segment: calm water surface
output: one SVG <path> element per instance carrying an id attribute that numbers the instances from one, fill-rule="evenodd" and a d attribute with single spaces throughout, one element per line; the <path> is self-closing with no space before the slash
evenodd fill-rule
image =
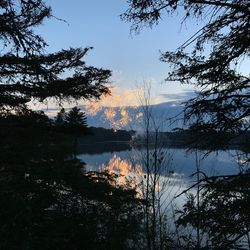
<path id="1" fill-rule="evenodd" d="M 164 208 L 172 206 L 173 201 L 178 208 L 183 205 L 185 201 L 185 195 L 182 195 L 176 199 L 177 196 L 192 185 L 196 180 L 196 176 L 191 175 L 197 171 L 196 164 L 198 158 L 200 170 L 208 176 L 217 175 L 226 175 L 238 173 L 240 169 L 239 164 L 237 164 L 236 156 L 239 152 L 235 150 L 220 151 L 206 155 L 206 151 L 189 152 L 185 149 L 171 148 L 165 148 L 164 151 L 166 161 L 163 166 L 163 170 L 166 169 L 165 173 L 161 178 L 162 182 L 167 182 L 161 201 Z M 79 158 L 86 163 L 86 171 L 101 171 L 104 169 L 117 170 L 124 176 L 129 178 L 130 172 L 138 166 L 142 166 L 142 173 L 144 172 L 141 159 L 141 155 L 145 153 L 145 149 L 139 149 L 129 148 L 126 150 L 115 151 L 115 146 L 112 146 L 110 152 L 106 149 L 110 148 L 104 144 L 102 146 L 102 150 L 99 149 L 95 151 L 100 145 L 95 147 L 94 144 L 90 151 L 88 147 L 88 153 L 83 152 L 78 155 Z M 167 175 L 168 172 L 171 171 L 172 175 Z M 195 189 L 189 191 L 195 193 Z"/>
<path id="2" fill-rule="evenodd" d="M 205 151 L 198 151 L 198 157 L 200 161 L 200 169 L 207 175 L 221 175 L 234 174 L 239 171 L 239 166 L 235 156 L 239 153 L 235 150 L 229 150 L 225 151 L 219 151 L 215 153 L 214 152 L 207 155 Z M 137 150 L 133 149 L 130 150 L 116 151 L 101 153 L 96 153 L 92 152 L 91 154 L 86 153 L 82 153 L 77 156 L 86 163 L 87 170 L 96 171 L 101 171 L 103 165 L 107 165 L 112 159 L 119 157 L 123 161 L 128 163 L 132 165 L 139 161 L 140 155 Z M 185 149 L 171 148 L 164 149 L 164 154 L 166 151 L 166 158 L 168 161 L 166 168 L 170 168 L 176 173 L 181 175 L 185 178 L 189 178 L 196 170 L 196 152 L 189 152 Z"/>

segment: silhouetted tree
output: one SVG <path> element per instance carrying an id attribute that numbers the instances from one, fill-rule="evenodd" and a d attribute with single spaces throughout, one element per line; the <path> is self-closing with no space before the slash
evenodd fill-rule
<path id="1" fill-rule="evenodd" d="M 91 48 L 72 48 L 53 53 L 46 54 L 45 51 L 47 45 L 41 36 L 34 32 L 34 28 L 39 25 L 47 18 L 52 18 L 52 13 L 51 8 L 46 5 L 44 1 L 40 0 L 18 1 L 20 0 L 5 0 L 0 3 L 1 14 L 0 15 L 0 29 L 1 41 L 4 49 L 1 51 L 0 58 L 0 106 L 1 110 L 11 109 L 24 108 L 28 102 L 34 99 L 39 101 L 43 101 L 49 98 L 53 98 L 58 101 L 70 100 L 71 99 L 75 100 L 87 98 L 98 98 L 103 94 L 109 93 L 109 89 L 105 85 L 110 75 L 110 71 L 96 68 L 91 66 L 87 66 L 82 59 Z M 65 78 L 62 76 L 66 71 L 69 76 Z"/>
<path id="2" fill-rule="evenodd" d="M 151 88 L 150 83 L 144 82 L 140 89 L 141 90 L 138 94 L 138 100 L 141 106 L 140 113 L 142 113 L 142 129 L 139 135 L 135 135 L 132 142 L 134 145 L 134 151 L 132 155 L 136 159 L 134 165 L 139 164 L 141 171 L 137 170 L 135 173 L 138 183 L 137 188 L 145 201 L 143 205 L 143 219 L 142 223 L 143 231 L 143 241 L 140 249 L 157 250 L 174 249 L 176 237 L 172 237 L 172 229 L 167 230 L 170 220 L 168 220 L 169 211 L 168 207 L 172 205 L 171 195 L 173 195 L 172 191 L 172 163 L 171 165 L 172 157 L 166 147 L 164 147 L 166 139 L 160 131 L 162 131 L 166 120 L 162 114 L 159 118 L 154 115 L 154 109 L 151 104 Z"/>
<path id="3" fill-rule="evenodd" d="M 1 223 L 0 230 L 1 237 L 0 244 L 0 249 L 6 250 L 29 249 L 109 249 L 134 249 L 134 243 L 139 240 L 136 236 L 140 229 L 141 212 L 140 201 L 136 197 L 136 192 L 128 186 L 119 188 L 114 185 L 116 176 L 104 173 L 86 172 L 84 163 L 79 160 L 70 158 L 73 151 L 69 132 L 55 130 L 51 123 L 44 123 L 48 118 L 44 113 L 29 111 L 17 114 L 9 113 L 0 118 L 0 133 L 1 137 L 0 144 L 0 171 L 1 175 L 0 182 L 0 219 Z"/>
<path id="4" fill-rule="evenodd" d="M 226 176 L 219 176 L 207 177 L 200 182 L 202 189 L 201 193 L 202 197 L 199 206 L 199 211 L 195 201 L 195 197 L 191 194 L 188 195 L 188 202 L 184 205 L 184 209 L 178 212 L 180 216 L 178 222 L 179 226 L 189 226 L 198 227 L 197 220 L 199 216 L 199 229 L 205 234 L 206 246 L 210 249 L 250 249 L 250 228 L 249 224 L 250 218 L 250 210 L 249 206 L 250 198 L 249 192 L 250 184 L 249 186 L 250 175 L 248 170 L 245 174 Z"/>
<path id="5" fill-rule="evenodd" d="M 55 129 L 55 124 L 42 112 L 36 112 L 29 109 L 27 103 L 34 99 L 41 102 L 53 97 L 57 102 L 82 99 L 99 98 L 103 94 L 110 93 L 105 84 L 110 76 L 110 71 L 86 66 L 82 59 L 90 48 L 72 48 L 49 54 L 45 53 L 46 44 L 42 37 L 34 33 L 34 29 L 47 18 L 52 17 L 51 9 L 41 0 L 2 0 L 0 4 L 0 36 L 2 48 L 0 55 L 0 155 L 0 250 L 57 249 L 132 249 L 140 218 L 140 202 L 136 198 L 136 192 L 129 188 L 117 188 L 113 184 L 115 176 L 98 173 L 86 173 L 84 163 L 77 159 L 72 159 L 72 146 L 70 133 L 64 133 Z M 74 110 L 70 115 L 72 123 L 77 120 L 77 125 L 86 125 L 86 121 L 81 113 L 75 110 L 78 116 L 74 116 Z M 62 110 L 56 120 L 57 125 L 62 124 L 66 119 Z M 64 79 L 63 73 L 69 76 Z"/>
<path id="6" fill-rule="evenodd" d="M 67 123 L 69 127 L 87 127 L 87 119 L 86 115 L 82 112 L 80 108 L 74 107 L 66 114 L 65 120 Z"/>
<path id="7" fill-rule="evenodd" d="M 73 107 L 70 111 L 65 114 L 65 119 L 64 123 L 65 123 L 64 127 L 64 131 L 71 134 L 73 137 L 74 159 L 75 157 L 76 159 L 77 152 L 78 140 L 79 136 L 89 134 L 90 132 L 88 128 L 87 127 L 87 118 L 85 114 L 79 108 L 75 107 Z"/>
<path id="8" fill-rule="evenodd" d="M 175 51 L 162 53 L 161 60 L 170 64 L 173 67 L 166 80 L 180 82 L 184 84 L 194 84 L 200 89 L 196 97 L 186 102 L 184 110 L 184 121 L 194 133 L 192 135 L 204 136 L 209 135 L 211 146 L 214 140 L 217 148 L 219 144 L 226 145 L 225 140 L 231 139 L 231 134 L 239 134 L 243 131 L 248 132 L 250 127 L 249 121 L 250 111 L 250 84 L 249 69 L 244 69 L 240 67 L 242 63 L 248 62 L 250 55 L 250 6 L 248 0 L 163 0 L 129 0 L 129 9 L 121 16 L 124 20 L 132 22 L 132 31 L 139 32 L 142 27 L 152 27 L 160 22 L 165 14 L 184 13 L 183 21 L 193 18 L 199 21 L 206 20 L 201 22 L 202 27 Z M 198 203 L 194 197 L 185 205 L 184 213 L 179 222 L 184 225 L 189 224 L 206 232 L 208 236 L 206 248 L 211 249 L 249 249 L 249 229 L 249 185 L 249 171 L 247 167 L 238 175 L 206 178 L 199 180 L 199 190 L 203 189 Z M 243 160 L 247 163 L 249 158 Z M 196 141 L 196 146 L 200 142 Z"/>
<path id="9" fill-rule="evenodd" d="M 174 52 L 167 52 L 162 54 L 161 60 L 169 63 L 173 66 L 173 70 L 169 75 L 166 80 L 198 85 L 201 90 L 196 98 L 188 101 L 185 108 L 185 121 L 190 123 L 195 130 L 204 131 L 214 130 L 219 131 L 236 131 L 249 129 L 250 99 L 249 89 L 250 83 L 250 79 L 246 71 L 244 75 L 240 69 L 239 65 L 244 59 L 246 62 L 250 52 L 250 26 L 249 21 L 250 15 L 249 4 L 249 0 L 226 0 L 222 1 L 192 0 L 188 1 L 182 0 L 154 0 L 150 1 L 144 0 L 129 0 L 129 8 L 122 18 L 132 22 L 132 29 L 138 31 L 144 26 L 152 27 L 160 22 L 164 14 L 167 13 L 171 15 L 178 11 L 184 11 L 184 20 L 192 17 L 198 20 L 207 20 L 202 28 L 193 35 Z M 189 53 L 185 52 L 188 46 L 194 44 L 193 50 Z"/>

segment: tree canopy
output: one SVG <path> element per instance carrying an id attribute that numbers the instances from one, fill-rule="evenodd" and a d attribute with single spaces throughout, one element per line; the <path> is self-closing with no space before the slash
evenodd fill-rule
<path id="1" fill-rule="evenodd" d="M 0 250 L 55 249 L 135 249 L 131 242 L 137 243 L 141 216 L 141 201 L 136 198 L 136 192 L 129 185 L 122 187 L 115 186 L 118 177 L 113 174 L 94 172 L 86 172 L 85 163 L 75 157 L 73 160 L 72 136 L 68 133 L 58 130 L 55 124 L 43 113 L 27 110 L 27 112 L 19 112 L 18 114 L 8 113 L 0 117 L 0 171 L 1 175 L 0 182 L 0 219 L 1 223 L 0 230 L 1 237 L 0 244 Z"/>
<path id="2" fill-rule="evenodd" d="M 171 15 L 183 13 L 183 23 L 192 17 L 201 24 L 201 28 L 173 52 L 165 52 L 161 54 L 161 60 L 170 64 L 172 68 L 166 79 L 168 81 L 176 81 L 186 84 L 193 84 L 200 87 L 196 97 L 186 102 L 184 110 L 184 121 L 194 133 L 199 136 L 197 143 L 200 143 L 200 135 L 204 134 L 210 136 L 209 145 L 216 141 L 222 145 L 222 138 L 216 135 L 237 135 L 242 134 L 248 136 L 250 124 L 250 73 L 249 68 L 240 67 L 250 61 L 250 0 L 128 0 L 129 8 L 122 16 L 123 19 L 132 23 L 131 29 L 137 33 L 144 27 L 152 27 L 162 21 L 165 14 Z M 250 245 L 249 236 L 249 172 L 247 164 L 245 168 L 240 168 L 240 174 L 206 177 L 199 178 L 203 171 L 197 170 L 196 174 L 198 179 L 196 184 L 197 190 L 196 196 L 191 194 L 178 221 L 179 225 L 188 226 L 197 230 L 194 249 L 248 249 Z M 249 163 L 249 155 L 243 156 L 242 162 Z M 201 231 L 205 236 L 205 242 L 201 241 Z M 245 150 L 249 153 L 249 147 Z"/>
<path id="3" fill-rule="evenodd" d="M 52 17 L 52 11 L 50 7 L 46 5 L 44 1 L 40 0 L 3 0 L 0 4 L 0 37 L 3 48 L 0 53 L 0 109 L 13 109 L 25 107 L 27 103 L 34 99 L 41 102 L 49 98 L 53 98 L 59 101 L 98 98 L 103 94 L 108 94 L 109 90 L 106 85 L 111 74 L 109 70 L 88 66 L 83 59 L 86 54 L 91 48 L 71 48 L 53 53 L 46 53 L 47 44 L 41 36 L 35 33 L 35 29 L 38 25 L 42 24 L 45 19 Z"/>
<path id="4" fill-rule="evenodd" d="M 6 250 L 27 249 L 108 249 L 131 249 L 131 242 L 137 242 L 135 236 L 138 232 L 141 211 L 140 202 L 136 197 L 136 191 L 129 187 L 115 187 L 116 176 L 105 173 L 86 172 L 84 162 L 72 156 L 75 151 L 72 141 L 76 141 L 75 136 L 86 133 L 87 121 L 85 115 L 77 107 L 68 112 L 61 111 L 55 120 L 50 119 L 47 115 L 41 112 L 31 110 L 28 104 L 32 99 L 41 102 L 53 98 L 58 102 L 86 99 L 100 98 L 102 94 L 109 94 L 109 90 L 106 84 L 111 76 L 111 71 L 85 65 L 83 58 L 91 48 L 72 48 L 53 53 L 46 53 L 47 45 L 43 38 L 35 33 L 35 28 L 47 18 L 52 17 L 52 9 L 41 0 L 1 0 L 0 5 L 0 44 L 2 45 L 0 53 L 0 167 L 0 222 L 0 249 Z"/>
<path id="5" fill-rule="evenodd" d="M 225 0 L 221 1 L 215 0 L 188 0 L 129 0 L 129 9 L 121 16 L 124 20 L 132 22 L 132 30 L 137 31 L 146 26 L 151 27 L 158 24 L 163 18 L 165 13 L 172 15 L 179 11 L 184 14 L 183 21 L 194 18 L 204 25 L 174 52 L 166 52 L 161 54 L 161 60 L 170 63 L 174 69 L 169 74 L 166 80 L 197 85 L 200 89 L 198 96 L 186 103 L 185 110 L 185 120 L 192 128 L 204 131 L 212 130 L 223 131 L 249 130 L 250 98 L 249 88 L 250 84 L 249 71 L 245 72 L 239 67 L 241 63 L 249 60 L 250 52 L 250 6 L 248 0 Z M 193 45 L 191 52 L 188 53 L 189 47 Z"/>

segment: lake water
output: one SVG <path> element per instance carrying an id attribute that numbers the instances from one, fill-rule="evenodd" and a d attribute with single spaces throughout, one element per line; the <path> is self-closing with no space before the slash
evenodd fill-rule
<path id="1" fill-rule="evenodd" d="M 207 176 L 216 175 L 221 175 L 234 174 L 239 172 L 239 164 L 237 163 L 237 159 L 236 155 L 240 153 L 235 150 L 227 150 L 225 151 L 219 151 L 207 154 L 206 155 L 207 151 L 198 151 L 198 157 L 200 161 L 200 170 L 204 172 Z M 91 153 L 87 153 L 81 152 L 77 156 L 86 163 L 87 170 L 96 171 L 101 171 L 103 165 L 107 165 L 113 159 L 118 157 L 122 161 L 132 165 L 140 160 L 140 154 L 137 149 L 130 148 L 125 150 L 115 151 L 114 149 L 110 150 L 106 150 L 106 152 L 100 152 L 100 150 L 95 151 L 95 145 L 92 145 Z M 168 167 L 176 173 L 183 176 L 183 178 L 188 179 L 196 170 L 196 152 L 178 148 L 166 148 L 162 150 L 166 153 L 166 156 L 168 163 Z"/>
<path id="2" fill-rule="evenodd" d="M 186 149 L 174 148 L 164 148 L 162 151 L 165 157 L 165 161 L 162 165 L 162 180 L 167 180 L 167 189 L 164 193 L 168 193 L 168 201 L 172 199 L 193 184 L 196 180 L 196 176 L 191 175 L 197 171 L 197 159 L 199 163 L 199 170 L 208 176 L 221 175 L 228 175 L 238 173 L 240 169 L 236 156 L 239 152 L 235 150 L 219 151 L 212 153 L 206 154 L 206 151 L 187 151 Z M 114 172 L 118 171 L 122 175 L 124 180 L 128 175 L 131 179 L 131 173 L 137 166 L 141 167 L 142 175 L 145 170 L 143 166 L 143 158 L 145 158 L 145 149 L 136 149 L 131 147 L 119 146 L 117 152 L 115 149 L 118 144 L 110 145 L 104 143 L 100 145 L 94 144 L 90 147 L 81 149 L 78 155 L 79 158 L 86 163 L 86 171 L 101 171 L 105 169 Z M 176 203 L 182 203 L 183 199 Z M 171 172 L 171 176 L 167 175 Z"/>
<path id="3" fill-rule="evenodd" d="M 189 189 L 189 193 L 192 193 L 195 197 L 197 194 L 197 189 L 196 187 L 188 189 L 197 181 L 197 176 L 193 175 L 197 170 L 197 165 L 199 166 L 199 170 L 207 176 L 238 174 L 242 167 L 237 159 L 237 155 L 242 155 L 242 151 L 233 150 L 219 151 L 207 154 L 207 151 L 187 151 L 186 149 L 174 148 L 165 148 L 161 151 L 164 153 L 165 159 L 162 165 L 163 173 L 160 177 L 159 180 L 160 213 L 164 215 L 164 220 L 167 221 L 168 230 L 175 232 L 176 228 L 175 222 L 177 218 L 176 211 L 181 210 L 186 201 L 186 194 L 185 190 Z M 145 160 L 146 149 L 141 147 L 141 149 L 123 146 L 109 145 L 104 143 L 100 145 L 93 145 L 81 150 L 78 155 L 79 158 L 86 163 L 86 171 L 102 171 L 104 170 L 117 171 L 122 175 L 121 179 L 121 183 L 125 183 L 126 176 L 129 180 L 134 181 L 133 176 L 139 174 L 133 170 L 140 166 L 142 171 L 138 172 L 141 176 L 145 175 L 145 167 L 143 167 L 143 159 Z M 197 232 L 193 227 L 188 227 L 186 231 L 181 232 L 186 233 L 196 237 Z M 135 178 L 140 184 L 142 179 Z M 206 241 L 207 237 L 203 235 L 203 240 Z"/>
<path id="4" fill-rule="evenodd" d="M 187 151 L 186 149 L 174 148 L 165 148 L 161 151 L 164 153 L 165 159 L 162 165 L 162 174 L 159 179 L 158 192 L 160 199 L 161 214 L 163 212 L 168 223 L 169 227 L 173 229 L 175 226 L 173 216 L 175 211 L 181 209 L 186 202 L 187 197 L 185 191 L 197 181 L 197 176 L 193 175 L 197 170 L 197 165 L 199 166 L 199 170 L 207 176 L 222 175 L 229 175 L 238 173 L 241 166 L 237 163 L 237 159 L 236 155 L 242 153 L 235 150 L 218 151 L 213 153 L 206 154 L 206 151 Z M 145 161 L 143 164 L 143 159 L 145 159 L 146 148 L 133 148 L 127 145 L 111 144 L 101 143 L 81 148 L 77 158 L 79 158 L 86 163 L 86 171 L 99 171 L 108 170 L 109 172 L 118 173 L 121 175 L 118 183 L 132 183 L 144 183 L 145 188 L 145 178 L 143 181 L 143 174 L 145 177 Z M 196 186 L 188 191 L 195 196 L 197 192 Z M 143 186 L 138 192 L 143 198 Z M 139 167 L 141 171 L 133 171 Z"/>

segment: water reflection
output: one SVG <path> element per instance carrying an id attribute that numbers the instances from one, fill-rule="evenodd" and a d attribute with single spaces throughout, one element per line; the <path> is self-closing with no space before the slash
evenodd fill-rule
<path id="1" fill-rule="evenodd" d="M 115 174 L 118 176 L 117 181 L 117 185 L 125 186 L 128 185 L 129 187 L 136 188 L 139 184 L 139 177 L 143 172 L 142 167 L 139 163 L 134 166 L 127 160 L 123 160 L 115 153 L 111 159 L 105 164 L 101 164 L 100 169 L 102 171 L 108 172 L 110 174 Z"/>
<path id="2" fill-rule="evenodd" d="M 176 232 L 195 239 L 197 232 L 195 228 L 190 226 L 186 228 L 182 227 L 177 230 L 176 223 L 181 213 L 176 213 L 176 210 L 183 211 L 183 205 L 186 204 L 187 199 L 185 191 L 188 190 L 189 196 L 194 198 L 194 205 L 201 204 L 196 201 L 202 202 L 202 195 L 197 185 L 197 176 L 193 174 L 199 169 L 205 176 L 226 175 L 232 175 L 244 170 L 248 166 L 243 167 L 241 157 L 234 157 L 238 154 L 242 156 L 242 152 L 238 152 L 235 150 L 219 151 L 215 153 L 205 154 L 205 151 L 188 151 L 184 149 L 168 148 L 163 149 L 165 160 L 161 162 L 162 168 L 156 178 L 152 172 L 147 172 L 145 165 L 145 156 L 147 153 L 145 149 L 132 148 L 131 150 L 118 151 L 92 154 L 83 153 L 77 156 L 87 164 L 87 170 L 100 171 L 105 171 L 111 174 L 117 175 L 117 179 L 114 185 L 127 187 L 131 187 L 137 190 L 137 197 L 142 198 L 150 203 L 147 207 L 147 202 L 144 203 L 143 211 L 144 215 L 150 214 L 149 223 L 157 232 L 163 230 L 167 230 L 171 233 Z M 203 241 L 208 241 L 208 235 L 204 230 L 203 235 Z M 154 151 L 150 150 L 149 155 L 154 157 Z M 142 222 L 147 223 L 147 215 Z M 148 185 L 149 194 L 147 197 L 147 185 Z M 227 195 L 224 200 L 227 201 Z M 202 214 L 207 214 L 207 211 Z M 215 222 L 220 221 L 216 219 Z"/>
<path id="3" fill-rule="evenodd" d="M 83 152 L 77 156 L 87 164 L 87 170 L 96 171 L 102 171 L 103 165 L 107 165 L 111 160 L 112 164 L 121 164 L 125 169 L 129 168 L 125 165 L 133 164 L 135 165 L 140 163 L 138 157 L 138 152 L 134 149 L 120 151 L 116 151 L 112 147 L 112 151 L 103 153 L 95 152 L 95 146 L 93 146 L 91 150 L 91 154 Z M 205 158 L 201 160 L 201 170 L 209 176 L 215 175 L 230 174 L 235 174 L 239 172 L 240 167 L 235 158 L 237 151 L 235 150 L 229 150 L 225 151 L 219 151 L 216 153 L 212 153 L 205 157 L 203 151 L 199 151 L 200 158 Z M 181 175 L 185 178 L 189 179 L 190 176 L 196 171 L 195 162 L 195 152 L 187 152 L 187 149 L 165 148 L 168 152 L 172 159 L 171 160 L 172 170 L 177 174 Z M 133 159 L 133 162 L 130 160 Z"/>
<path id="4" fill-rule="evenodd" d="M 117 175 L 116 185 L 131 187 L 136 189 L 139 197 L 145 197 L 145 170 L 141 159 L 146 150 L 141 149 L 139 154 L 137 149 L 100 153 L 99 149 L 94 154 L 94 145 L 90 154 L 86 153 L 79 154 L 78 157 L 86 163 L 87 167 L 87 171 L 106 171 L 109 173 Z M 185 202 L 184 195 L 175 199 L 176 196 L 181 193 L 196 181 L 195 176 L 191 176 L 196 171 L 195 156 L 195 152 L 188 152 L 184 149 L 169 148 L 165 148 L 167 160 L 163 166 L 162 174 L 157 180 L 156 188 L 161 201 L 161 204 L 164 209 L 168 209 L 171 204 L 172 207 L 173 201 L 179 207 Z M 208 176 L 215 175 L 234 174 L 239 172 L 239 166 L 234 159 L 236 152 L 235 150 L 228 150 L 210 154 L 205 157 L 204 152 L 200 151 L 198 152 L 200 160 L 200 170 Z M 153 181 L 153 177 L 148 177 Z"/>
<path id="5" fill-rule="evenodd" d="M 137 163 L 130 157 L 126 159 L 122 159 L 117 153 L 114 153 L 112 158 L 106 163 L 101 164 L 99 167 L 99 171 L 103 171 L 117 176 L 115 185 L 130 188 L 136 189 L 137 193 L 137 197 L 142 198 L 146 197 L 145 191 L 146 183 L 146 174 L 141 164 Z M 158 199 L 161 201 L 161 205 L 165 210 L 169 204 L 173 201 L 175 196 L 180 192 L 188 186 L 184 178 L 183 179 L 184 175 L 173 172 L 168 171 L 168 175 L 158 175 L 156 180 L 155 187 L 155 191 L 158 195 Z M 152 188 L 153 183 L 154 179 L 154 174 L 152 173 L 148 175 L 150 188 Z"/>

